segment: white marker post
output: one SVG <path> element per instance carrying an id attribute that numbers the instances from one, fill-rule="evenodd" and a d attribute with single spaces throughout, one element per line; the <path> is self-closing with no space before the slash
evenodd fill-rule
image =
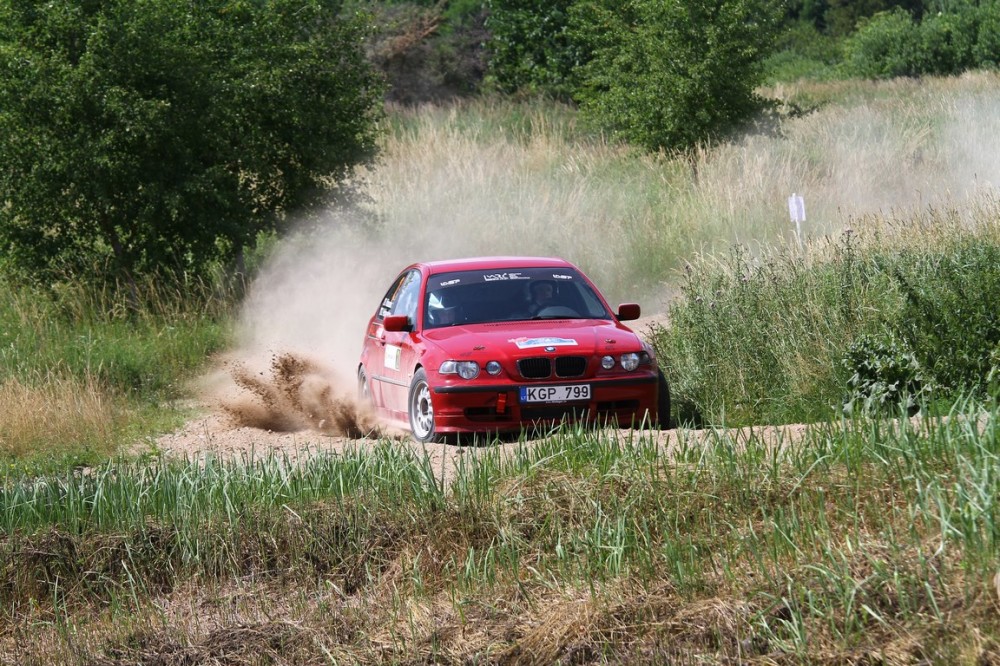
<path id="1" fill-rule="evenodd" d="M 802 196 L 793 193 L 788 199 L 788 204 L 791 221 L 795 223 L 796 227 L 796 237 L 800 250 L 803 247 L 801 231 L 801 223 L 806 220 L 804 201 Z"/>

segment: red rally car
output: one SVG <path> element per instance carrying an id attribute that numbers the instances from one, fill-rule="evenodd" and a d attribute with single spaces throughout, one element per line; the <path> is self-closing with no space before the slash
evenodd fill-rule
<path id="1" fill-rule="evenodd" d="M 445 434 L 512 431 L 550 426 L 565 419 L 630 426 L 651 425 L 669 428 L 669 390 L 651 347 L 620 322 L 639 318 L 640 306 L 634 303 L 621 304 L 615 314 L 592 282 L 570 262 L 555 258 L 517 257 L 488 257 L 414 264 L 404 269 L 391 285 L 368 324 L 358 371 L 358 397 L 370 403 L 383 421 L 408 428 L 419 442 L 435 441 Z"/>

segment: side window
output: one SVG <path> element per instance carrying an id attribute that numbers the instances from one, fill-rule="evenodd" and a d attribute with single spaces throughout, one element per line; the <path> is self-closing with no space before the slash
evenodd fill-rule
<path id="1" fill-rule="evenodd" d="M 399 276 L 388 290 L 380 303 L 376 318 L 379 321 L 383 320 L 386 316 L 393 313 L 394 306 L 397 302 L 402 285 L 409 274 L 407 273 Z"/>
<path id="2" fill-rule="evenodd" d="M 412 323 L 416 321 L 417 308 L 419 299 L 420 283 L 420 275 L 419 271 L 413 270 L 404 275 L 401 282 L 391 310 L 391 314 L 396 315 L 407 315 Z"/>

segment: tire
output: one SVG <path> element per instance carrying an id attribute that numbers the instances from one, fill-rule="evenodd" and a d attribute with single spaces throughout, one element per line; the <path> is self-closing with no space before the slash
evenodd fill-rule
<path id="1" fill-rule="evenodd" d="M 670 399 L 669 386 L 665 377 L 662 371 L 658 371 L 657 386 L 658 390 L 657 405 L 658 414 L 657 417 L 657 427 L 662 430 L 667 430 L 671 429 L 670 409 Z"/>
<path id="2" fill-rule="evenodd" d="M 416 371 L 410 385 L 408 400 L 408 414 L 411 432 L 414 439 L 419 442 L 426 443 L 438 441 L 438 436 L 435 431 L 433 404 L 431 398 L 431 391 L 424 369 L 420 368 Z"/>

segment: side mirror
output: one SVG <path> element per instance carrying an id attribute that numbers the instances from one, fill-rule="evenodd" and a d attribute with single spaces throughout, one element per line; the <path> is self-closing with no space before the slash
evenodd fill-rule
<path id="1" fill-rule="evenodd" d="M 389 332 L 400 332 L 412 330 L 411 329 L 409 318 L 407 315 L 390 315 L 385 317 L 382 323 L 385 330 Z"/>
<path id="2" fill-rule="evenodd" d="M 640 305 L 636 303 L 624 303 L 619 305 L 617 317 L 620 321 L 627 321 L 639 319 L 641 312 Z"/>

